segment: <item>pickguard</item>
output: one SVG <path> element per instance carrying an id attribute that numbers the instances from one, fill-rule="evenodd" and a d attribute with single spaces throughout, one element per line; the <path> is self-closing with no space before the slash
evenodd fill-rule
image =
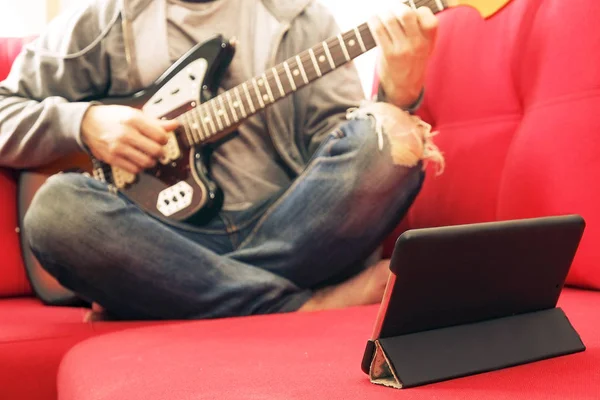
<path id="1" fill-rule="evenodd" d="M 198 58 L 187 65 L 179 72 L 168 80 L 163 86 L 158 89 L 142 108 L 143 112 L 158 118 L 163 116 L 178 108 L 191 104 L 199 104 L 200 96 L 200 87 L 205 77 L 208 66 L 207 60 L 203 58 Z M 159 160 L 164 165 L 181 157 L 181 151 L 177 143 L 174 133 L 169 133 L 169 141 L 165 148 L 165 156 Z M 135 175 L 129 173 L 117 167 L 112 167 L 112 172 L 114 179 L 115 187 L 121 189 L 135 181 Z"/>
<path id="2" fill-rule="evenodd" d="M 184 68 L 174 76 L 159 89 L 154 94 L 145 104 L 142 109 L 146 113 L 158 118 L 162 117 L 171 111 L 193 102 L 199 105 L 201 86 L 206 74 L 208 66 L 207 60 L 200 58 L 191 62 Z"/>

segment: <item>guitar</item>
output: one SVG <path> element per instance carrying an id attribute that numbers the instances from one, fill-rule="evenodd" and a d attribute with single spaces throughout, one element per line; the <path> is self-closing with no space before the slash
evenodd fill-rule
<path id="1" fill-rule="evenodd" d="M 117 190 L 148 213 L 159 218 L 201 224 L 210 220 L 220 209 L 223 202 L 223 195 L 217 184 L 212 181 L 206 166 L 208 158 L 207 145 L 235 132 L 236 128 L 251 116 L 375 47 L 376 43 L 368 25 L 364 24 L 331 38 L 295 56 L 257 76 L 219 95 L 217 91 L 222 76 L 233 58 L 235 45 L 219 36 L 198 45 L 185 54 L 151 86 L 127 98 L 111 98 L 100 101 L 105 104 L 118 104 L 136 107 L 157 118 L 176 119 L 180 124 L 179 128 L 169 134 L 164 157 L 152 168 L 135 175 L 84 155 L 64 158 L 40 170 L 23 172 L 20 177 L 19 191 L 21 217 L 23 216 L 34 194 L 49 175 L 74 168 L 79 168 L 92 173 L 93 177 L 108 184 L 110 188 Z M 511 0 L 407 0 L 414 9 L 426 5 L 436 14 L 448 8 L 465 5 L 477 9 L 484 19 L 490 17 Z"/>

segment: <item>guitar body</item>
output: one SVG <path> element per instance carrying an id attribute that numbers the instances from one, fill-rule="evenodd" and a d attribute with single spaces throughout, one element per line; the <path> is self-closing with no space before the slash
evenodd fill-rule
<path id="1" fill-rule="evenodd" d="M 220 189 L 209 177 L 208 160 L 211 150 L 209 145 L 187 147 L 182 142 L 183 133 L 175 131 L 170 137 L 171 156 L 156 163 L 156 167 L 145 170 L 134 176 L 96 160 L 92 162 L 82 154 L 65 157 L 39 170 L 25 171 L 21 174 L 19 186 L 20 206 L 23 215 L 36 191 L 50 175 L 74 169 L 86 171 L 113 187 L 148 213 L 158 218 L 198 224 L 207 223 L 220 209 L 223 202 L 223 195 Z M 196 46 L 183 56 L 151 86 L 129 97 L 100 99 L 103 104 L 124 105 L 140 109 L 149 115 L 159 118 L 173 119 L 216 95 L 220 80 L 233 58 L 234 48 L 219 35 L 213 39 Z"/>

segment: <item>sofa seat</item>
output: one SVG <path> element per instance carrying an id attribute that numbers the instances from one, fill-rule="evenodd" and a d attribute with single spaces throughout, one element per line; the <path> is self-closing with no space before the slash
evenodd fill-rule
<path id="1" fill-rule="evenodd" d="M 600 293 L 566 288 L 559 303 L 588 348 L 585 352 L 498 371 L 400 391 L 372 385 L 360 369 L 363 350 L 371 332 L 378 308 L 373 306 L 314 313 L 298 313 L 179 323 L 167 326 L 135 329 L 105 335 L 87 340 L 77 345 L 66 355 L 61 364 L 58 379 L 59 400 L 255 399 L 427 399 L 588 399 L 600 397 L 600 313 Z"/>
<path id="2" fill-rule="evenodd" d="M 34 298 L 15 298 L 0 300 L 0 399 L 13 400 L 46 399 L 50 393 L 56 393 L 56 375 L 60 361 L 66 352 L 75 344 L 96 335 L 128 328 L 146 326 L 151 323 L 137 322 L 85 322 L 85 318 L 89 310 L 82 308 L 60 307 L 47 307 Z"/>
<path id="3" fill-rule="evenodd" d="M 485 374 L 402 391 L 373 386 L 359 368 L 363 350 L 372 328 L 377 310 L 376 306 L 309 314 L 289 314 L 209 321 L 175 322 L 168 326 L 143 327 L 145 323 L 84 323 L 85 310 L 47 307 L 34 300 L 14 298 L 33 295 L 25 274 L 18 233 L 16 172 L 0 169 L 0 400 L 111 399 L 380 399 L 391 398 L 436 399 L 600 399 L 600 293 L 566 290 L 560 303 L 589 348 L 586 352 Z M 465 7 L 440 14 L 439 40 L 426 81 L 425 100 L 418 113 L 440 133 L 435 139 L 446 158 L 445 173 L 437 177 L 431 167 L 423 189 L 403 223 L 387 241 L 387 256 L 397 237 L 404 229 L 551 215 L 579 213 L 589 225 L 568 279 L 568 284 L 600 291 L 600 208 L 596 203 L 600 195 L 600 113 L 600 58 L 599 1 L 583 0 L 576 6 L 565 0 L 515 0 L 490 21 L 482 21 L 475 11 Z M 0 39 L 0 79 L 4 78 L 26 38 Z"/>

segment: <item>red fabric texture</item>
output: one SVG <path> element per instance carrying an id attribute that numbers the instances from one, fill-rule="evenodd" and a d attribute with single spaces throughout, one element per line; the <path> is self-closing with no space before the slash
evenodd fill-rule
<path id="1" fill-rule="evenodd" d="M 144 326 L 157 323 L 131 322 L 102 322 L 84 323 L 84 317 L 89 311 L 81 308 L 49 307 L 32 298 L 8 299 L 0 301 L 0 399 L 13 400 L 51 400 L 57 398 L 56 377 L 59 364 L 65 353 L 77 343 L 93 336 L 122 329 Z"/>
<path id="2" fill-rule="evenodd" d="M 0 297 L 18 296 L 31 293 L 31 289 L 25 273 L 24 265 L 21 257 L 20 240 L 16 229 L 18 225 L 17 220 L 16 185 L 14 173 L 0 168 L 0 285 Z M 0 43 L 0 80 L 4 79 L 9 73 L 12 63 L 22 46 L 29 39 L 15 38 L 1 38 Z"/>
<path id="3" fill-rule="evenodd" d="M 21 50 L 23 45 L 31 40 L 31 38 L 0 38 L 0 80 L 2 80 L 9 74 L 12 64 L 14 60 Z"/>
<path id="4" fill-rule="evenodd" d="M 0 298 L 5 297 L 22 295 L 31 293 L 30 286 L 25 273 L 25 269 L 21 255 L 19 234 L 16 229 L 18 227 L 17 216 L 16 191 L 16 185 L 14 174 L 8 170 L 0 169 Z"/>
<path id="5" fill-rule="evenodd" d="M 499 371 L 402 391 L 373 386 L 360 370 L 361 355 L 374 323 L 377 307 L 364 307 L 310 314 L 291 314 L 170 324 L 103 335 L 118 330 L 143 327 L 149 323 L 83 323 L 83 309 L 47 307 L 33 299 L 0 300 L 0 398 L 26 400 L 55 399 L 58 393 L 60 400 L 165 399 L 175 398 L 222 399 L 408 398 L 413 399 L 546 399 L 597 398 L 600 391 L 600 293 L 566 290 L 560 303 L 587 346 L 586 352 Z M 498 15 L 485 23 L 470 9 L 451 10 L 441 15 L 440 39 L 428 77 L 426 95 L 421 114 L 441 134 L 435 139 L 447 158 L 447 172 L 436 178 L 431 170 L 424 188 L 403 225 L 387 243 L 388 254 L 394 239 L 403 229 L 579 212 L 589 223 L 568 283 L 600 289 L 600 254 L 592 246 L 598 239 L 600 209 L 594 204 L 599 193 L 598 139 L 600 95 L 600 33 L 595 24 L 600 3 L 586 0 L 576 6 L 562 0 L 515 0 Z M 0 297 L 31 293 L 21 260 L 16 216 L 16 188 L 13 174 L 0 169 Z M 0 39 L 0 80 L 5 76 L 24 39 Z"/>
<path id="6" fill-rule="evenodd" d="M 390 254 L 395 239 L 404 229 L 575 213 L 583 215 L 587 222 L 587 228 L 567 282 L 572 285 L 600 289 L 600 248 L 594 245 L 600 240 L 600 208 L 596 205 L 600 194 L 600 114 L 596 111 L 600 108 L 600 33 L 595 15 L 600 12 L 600 2 L 587 0 L 576 6 L 562 0 L 513 0 L 504 10 L 485 22 L 471 8 L 457 8 L 440 14 L 439 39 L 428 74 L 424 104 L 419 114 L 440 133 L 435 139 L 445 156 L 448 165 L 443 175 L 437 176 L 431 168 L 421 193 L 404 222 L 386 242 L 386 254 Z"/>
<path id="7" fill-rule="evenodd" d="M 401 391 L 372 385 L 360 368 L 364 347 L 372 329 L 377 311 L 377 307 L 364 307 L 316 313 L 301 313 L 182 323 L 163 327 L 134 329 L 91 339 L 77 345 L 63 358 L 58 377 L 59 400 L 266 399 L 309 400 L 318 399 L 497 399 L 524 399 L 531 400 L 596 398 L 600 392 L 600 375 L 598 367 L 600 360 L 600 315 L 600 293 L 570 289 L 563 293 L 560 304 L 587 346 L 585 352 L 498 371 Z"/>

